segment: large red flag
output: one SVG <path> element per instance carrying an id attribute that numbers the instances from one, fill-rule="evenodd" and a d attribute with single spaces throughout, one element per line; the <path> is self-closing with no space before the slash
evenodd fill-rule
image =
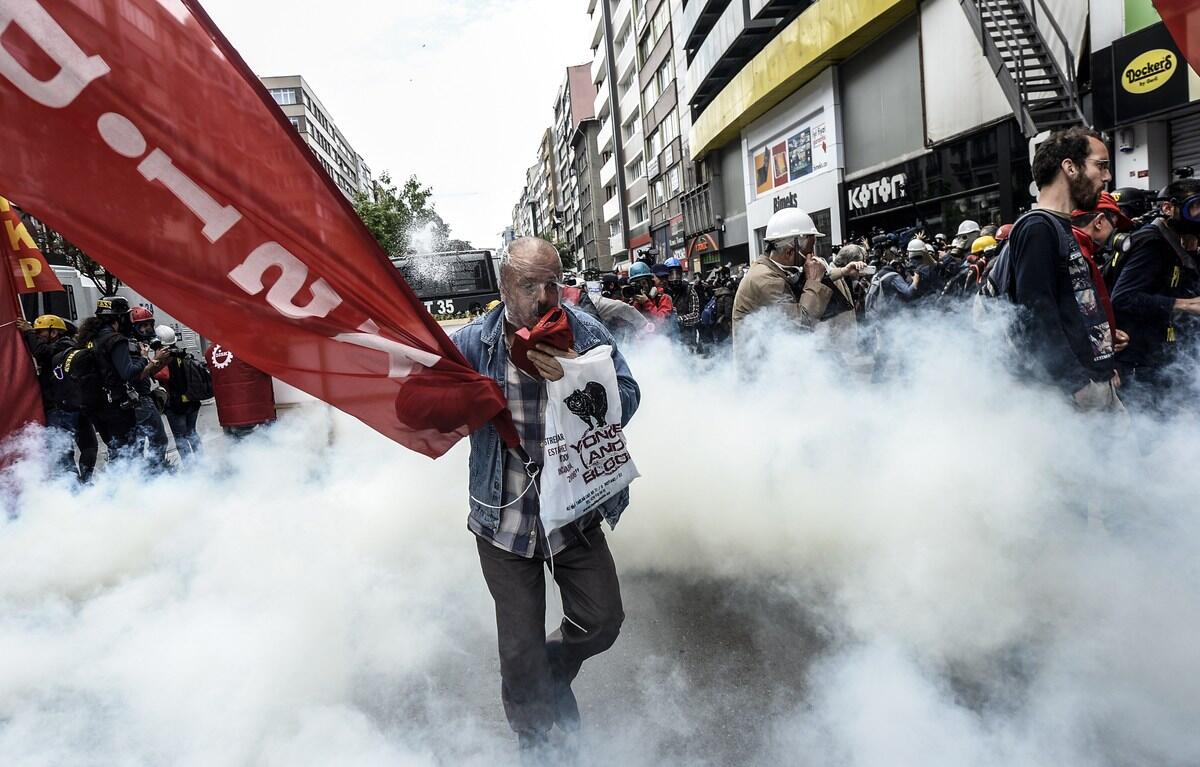
<path id="1" fill-rule="evenodd" d="M 1167 27 L 1173 39 L 1183 53 L 1194 71 L 1200 73 L 1200 0 L 1153 0 L 1153 4 Z"/>
<path id="2" fill-rule="evenodd" d="M 463 436 L 495 418 L 510 441 L 516 439 L 499 386 L 473 370 L 419 302 L 260 83 L 194 0 L 0 0 L 0 141 L 6 157 L 0 165 L 0 188 L 153 302 L 205 336 L 216 339 L 252 365 L 338 407 L 409 448 L 437 457 Z"/>
<path id="3" fill-rule="evenodd" d="M 64 290 L 63 286 L 34 242 L 18 213 L 14 210 L 8 200 L 0 195 L 0 251 L 7 252 L 12 267 L 17 293 L 54 292 Z"/>
<path id="4" fill-rule="evenodd" d="M 16 322 L 22 315 L 10 272 L 7 268 L 0 268 L 0 444 L 13 433 L 30 422 L 45 423 L 39 386 L 31 356 Z M 0 452 L 0 466 L 5 460 Z"/>

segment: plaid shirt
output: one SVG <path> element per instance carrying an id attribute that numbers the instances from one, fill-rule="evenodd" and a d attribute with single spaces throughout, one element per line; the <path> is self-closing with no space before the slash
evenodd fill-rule
<path id="1" fill-rule="evenodd" d="M 547 558 L 548 554 L 540 520 L 540 503 L 537 487 L 527 489 L 530 479 L 520 459 L 510 451 L 505 451 L 503 485 L 499 528 L 494 532 L 469 517 L 468 526 L 473 533 L 497 547 L 526 558 Z M 544 458 L 544 415 L 547 397 L 545 381 L 531 377 L 511 362 L 504 347 L 506 365 L 505 390 L 508 406 L 525 451 L 541 468 Z M 549 536 L 550 550 L 556 555 L 576 540 L 576 526 L 570 525 L 551 532 Z"/>

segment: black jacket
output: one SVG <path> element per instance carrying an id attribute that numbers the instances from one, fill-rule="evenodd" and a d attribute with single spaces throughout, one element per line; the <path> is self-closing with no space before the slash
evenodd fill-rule
<path id="1" fill-rule="evenodd" d="M 1132 235 L 1130 247 L 1112 290 L 1112 302 L 1118 325 L 1130 335 L 1130 345 L 1117 359 L 1123 367 L 1157 367 L 1170 363 L 1181 339 L 1180 319 L 1173 310 L 1174 299 L 1200 296 L 1200 276 L 1197 272 L 1195 260 L 1181 246 L 1177 235 L 1160 219 L 1143 227 Z"/>
<path id="2" fill-rule="evenodd" d="M 1066 217 L 1039 209 L 1023 215 L 1013 227 L 1009 240 L 1015 303 L 1027 310 L 1018 334 L 1028 354 L 1029 372 L 1068 392 L 1077 391 L 1092 381 L 1108 381 L 1115 368 L 1111 332 L 1103 306 L 1099 302 L 1090 265 L 1082 254 Z"/>
<path id="3" fill-rule="evenodd" d="M 46 342 L 33 331 L 29 331 L 24 334 L 28 346 L 37 364 L 39 384 L 44 404 L 48 406 L 53 400 L 54 357 L 61 352 L 72 348 L 74 341 L 69 337 L 62 337 L 52 342 Z"/>

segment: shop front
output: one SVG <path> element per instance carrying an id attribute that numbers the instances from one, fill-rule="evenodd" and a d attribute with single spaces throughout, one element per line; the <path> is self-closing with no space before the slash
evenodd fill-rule
<path id="1" fill-rule="evenodd" d="M 888 167 L 850 178 L 840 185 L 841 219 L 846 224 L 840 232 L 843 242 L 880 232 L 894 232 L 916 226 L 931 234 L 943 233 L 951 239 L 961 222 L 970 218 L 982 226 L 1012 222 L 1033 203 L 1028 145 L 1013 119 L 1007 119 L 962 138 L 935 147 L 926 153 Z"/>
<path id="2" fill-rule="evenodd" d="M 721 234 L 719 229 L 694 236 L 686 241 L 685 258 L 693 273 L 703 274 L 721 265 Z"/>
<path id="3" fill-rule="evenodd" d="M 1193 72 L 1162 21 L 1132 31 L 1093 54 L 1095 124 L 1113 137 L 1113 186 L 1159 189 L 1176 177 L 1200 171 L 1200 79 Z"/>

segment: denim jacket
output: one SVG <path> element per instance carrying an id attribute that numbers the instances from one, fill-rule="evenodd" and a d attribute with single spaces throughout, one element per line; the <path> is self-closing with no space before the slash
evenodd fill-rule
<path id="1" fill-rule="evenodd" d="M 505 347 L 503 307 L 499 307 L 455 332 L 452 339 L 474 369 L 489 376 L 498 383 L 503 391 L 506 387 L 506 366 L 509 362 Z M 490 423 L 470 435 L 469 482 L 470 496 L 492 506 L 501 506 L 505 448 L 495 427 Z M 599 321 L 564 305 L 574 338 L 573 349 L 580 355 L 599 345 L 611 345 L 622 408 L 622 426 L 628 425 L 640 402 L 640 389 L 608 330 Z M 599 506 L 598 511 L 614 527 L 629 501 L 629 492 L 627 488 Z M 470 517 L 494 531 L 500 527 L 500 511 L 470 500 Z"/>

